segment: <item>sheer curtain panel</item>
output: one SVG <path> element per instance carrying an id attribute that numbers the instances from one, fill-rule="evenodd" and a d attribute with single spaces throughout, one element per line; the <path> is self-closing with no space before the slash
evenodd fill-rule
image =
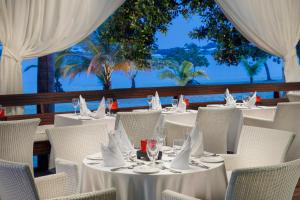
<path id="1" fill-rule="evenodd" d="M 300 68 L 296 53 L 296 46 L 300 38 L 300 0 L 215 0 L 221 7 L 224 13 L 227 17 L 243 35 L 246 38 L 260 48 L 274 55 L 282 57 L 284 60 L 284 69 L 286 82 L 300 82 Z"/>
<path id="2" fill-rule="evenodd" d="M 22 72 L 21 63 L 23 59 L 37 57 L 49 54 L 54 52 L 63 50 L 77 43 L 85 38 L 110 16 L 125 0 L 0 0 L 0 40 L 3 45 L 3 49 L 0 66 L 0 94 L 18 94 L 22 93 Z M 8 114 L 21 113 L 16 109 L 11 109 Z"/>

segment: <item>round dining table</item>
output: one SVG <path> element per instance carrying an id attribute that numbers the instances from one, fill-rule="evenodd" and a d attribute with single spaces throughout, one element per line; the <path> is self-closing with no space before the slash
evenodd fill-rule
<path id="1" fill-rule="evenodd" d="M 81 182 L 81 192 L 91 192 L 113 187 L 117 189 L 117 200 L 161 200 L 161 195 L 164 190 L 168 189 L 191 196 L 207 200 L 224 200 L 227 184 L 227 179 L 225 167 L 223 162 L 213 163 L 204 163 L 199 161 L 199 158 L 193 158 L 189 169 L 185 170 L 171 169 L 170 164 L 171 159 L 168 155 L 163 155 L 163 160 L 156 164 L 156 168 L 159 168 L 158 172 L 151 174 L 138 173 L 134 168 L 143 165 L 149 165 L 151 162 L 143 161 L 126 161 L 125 167 L 118 169 L 111 167 L 104 167 L 103 160 L 99 159 L 99 160 L 90 159 L 87 157 L 83 160 Z"/>

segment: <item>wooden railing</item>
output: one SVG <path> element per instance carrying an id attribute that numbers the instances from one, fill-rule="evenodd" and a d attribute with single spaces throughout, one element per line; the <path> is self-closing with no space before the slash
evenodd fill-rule
<path id="1" fill-rule="evenodd" d="M 161 97 L 170 96 L 178 96 L 182 94 L 187 95 L 202 95 L 223 94 L 227 87 L 232 93 L 255 92 L 253 91 L 262 92 L 274 92 L 274 98 L 270 99 L 262 99 L 261 105 L 275 105 L 279 102 L 287 101 L 287 97 L 280 97 L 279 92 L 282 91 L 287 91 L 300 90 L 300 81 L 295 83 L 278 83 L 256 84 L 236 84 L 214 85 L 207 85 L 183 87 L 163 87 L 147 88 L 125 89 L 102 90 L 88 91 L 82 91 L 58 93 L 47 93 L 25 94 L 4 95 L 0 95 L 0 104 L 5 107 L 12 106 L 39 105 L 41 112 L 33 115 L 28 115 L 8 116 L 7 120 L 32 118 L 37 117 L 42 118 L 42 124 L 49 124 L 53 123 L 54 113 L 45 113 L 43 107 L 48 104 L 64 103 L 71 102 L 72 99 L 81 95 L 88 101 L 95 101 L 101 99 L 103 96 L 118 99 L 144 98 L 148 95 L 153 95 L 157 90 Z M 196 109 L 200 106 L 205 106 L 212 103 L 217 104 L 224 103 L 223 101 L 216 102 L 201 102 L 191 103 L 189 109 Z M 146 108 L 146 106 L 141 106 L 137 107 L 133 105 L 133 107 L 120 108 L 119 111 L 128 111 L 139 108 Z"/>
<path id="2" fill-rule="evenodd" d="M 256 91 L 259 92 L 268 91 L 275 92 L 275 97 L 280 98 L 277 93 L 280 91 L 285 91 L 300 90 L 300 82 L 295 83 L 279 83 L 257 84 L 237 84 L 215 85 L 187 86 L 189 87 L 164 87 L 146 88 L 124 89 L 103 90 L 87 91 L 66 92 L 62 93 L 47 93 L 25 94 L 4 95 L 0 95 L 0 104 L 3 106 L 13 106 L 36 105 L 40 105 L 58 103 L 62 103 L 71 102 L 71 99 L 77 97 L 81 94 L 88 101 L 94 101 L 99 100 L 102 96 L 118 99 L 140 98 L 144 98 L 148 95 L 153 95 L 157 90 L 161 97 L 168 96 L 178 96 L 182 94 L 187 95 L 200 95 L 223 94 L 227 87 L 232 93 L 252 92 Z"/>

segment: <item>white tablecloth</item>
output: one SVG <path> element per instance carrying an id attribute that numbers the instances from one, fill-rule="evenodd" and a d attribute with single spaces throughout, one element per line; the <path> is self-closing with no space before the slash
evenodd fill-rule
<path id="1" fill-rule="evenodd" d="M 162 170 L 156 174 L 138 174 L 133 172 L 132 169 L 124 169 L 113 172 L 110 171 L 111 168 L 103 167 L 101 160 L 99 164 L 87 164 L 88 160 L 86 158 L 83 162 L 82 171 L 81 188 L 81 192 L 90 192 L 112 187 L 117 188 L 117 200 L 161 200 L 161 194 L 164 189 L 169 189 L 199 198 L 207 200 L 224 200 L 227 184 L 227 180 L 225 168 L 223 163 L 216 163 L 212 164 L 205 163 L 205 165 L 210 166 L 210 169 L 205 169 L 191 165 L 191 169 L 182 171 L 180 174 L 170 172 L 169 170 Z"/>
<path id="2" fill-rule="evenodd" d="M 186 112 L 182 112 L 168 111 L 162 111 L 162 115 L 166 116 L 165 117 L 165 120 L 173 122 L 180 123 L 188 125 L 193 126 L 195 125 L 195 121 L 197 116 L 197 110 L 187 110 Z M 136 109 L 138 110 L 133 110 L 133 112 L 146 112 L 149 110 L 147 109 Z"/>
<path id="3" fill-rule="evenodd" d="M 195 121 L 197 116 L 197 111 L 195 110 L 189 110 L 186 112 L 181 112 L 183 113 L 177 112 L 162 112 L 163 115 L 165 115 L 165 120 L 169 121 L 174 122 L 185 124 L 190 126 L 194 126 L 195 125 Z"/>
<path id="4" fill-rule="evenodd" d="M 103 123 L 107 124 L 107 127 L 109 131 L 112 130 L 114 130 L 115 122 L 115 117 L 110 116 L 106 116 L 103 118 L 98 119 L 90 118 L 86 118 L 86 116 L 83 120 L 79 115 L 75 116 L 73 113 L 69 113 L 67 114 L 57 114 L 55 115 L 54 124 L 55 127 L 66 126 L 78 125 L 96 123 Z"/>

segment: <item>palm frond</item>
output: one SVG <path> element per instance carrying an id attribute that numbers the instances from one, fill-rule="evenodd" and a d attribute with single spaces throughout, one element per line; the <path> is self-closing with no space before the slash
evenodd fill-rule
<path id="1" fill-rule="evenodd" d="M 208 78 L 208 76 L 206 72 L 202 70 L 198 70 L 194 72 L 192 72 L 192 76 L 194 77 L 203 76 L 207 78 Z"/>
<path id="2" fill-rule="evenodd" d="M 75 74 L 76 75 L 82 72 L 86 71 L 86 67 L 80 64 L 72 64 L 70 65 L 65 65 L 63 69 L 62 68 L 62 73 L 64 77 L 70 76 L 72 74 L 73 79 Z"/>
<path id="3" fill-rule="evenodd" d="M 85 41 L 89 50 L 95 55 L 100 53 L 99 47 L 96 46 L 93 41 L 89 38 L 88 37 Z"/>
<path id="4" fill-rule="evenodd" d="M 24 70 L 24 72 L 26 72 L 31 69 L 33 68 L 37 68 L 37 65 L 31 65 L 27 66 Z"/>
<path id="5" fill-rule="evenodd" d="M 167 70 L 162 71 L 159 77 L 162 79 L 168 79 L 166 78 L 172 79 L 176 78 L 176 76 L 171 70 L 165 69 Z"/>

